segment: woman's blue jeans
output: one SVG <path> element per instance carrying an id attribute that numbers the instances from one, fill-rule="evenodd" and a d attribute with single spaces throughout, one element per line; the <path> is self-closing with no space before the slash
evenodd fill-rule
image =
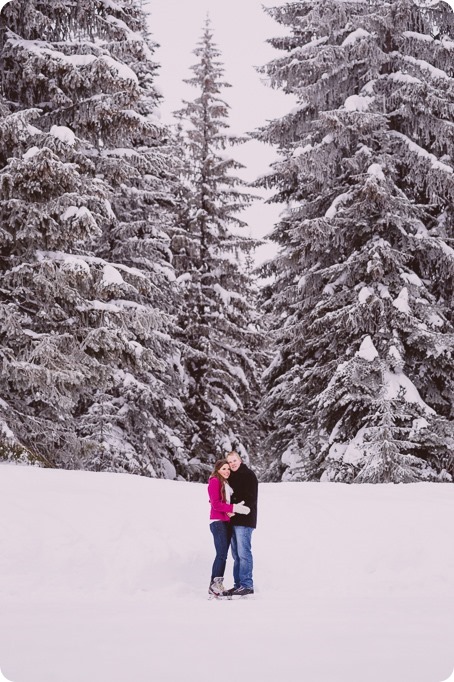
<path id="1" fill-rule="evenodd" d="M 230 545 L 232 534 L 232 527 L 230 522 L 218 521 L 210 523 L 210 529 L 214 539 L 216 554 L 212 569 L 211 581 L 216 577 L 223 577 L 224 575 L 228 552 Z"/>

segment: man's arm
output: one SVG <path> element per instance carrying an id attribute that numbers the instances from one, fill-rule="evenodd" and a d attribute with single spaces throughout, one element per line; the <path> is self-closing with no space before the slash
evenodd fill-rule
<path id="1" fill-rule="evenodd" d="M 257 507 L 258 489 L 258 480 L 254 472 L 249 469 L 247 479 L 245 482 L 244 491 L 244 498 L 245 504 L 253 508 Z"/>

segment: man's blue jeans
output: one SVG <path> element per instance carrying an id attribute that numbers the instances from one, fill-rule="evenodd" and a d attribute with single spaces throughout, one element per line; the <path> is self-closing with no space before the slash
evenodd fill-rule
<path id="1" fill-rule="evenodd" d="M 233 530 L 231 542 L 231 549 L 234 562 L 234 567 L 233 571 L 234 579 L 234 587 L 243 587 L 253 589 L 253 559 L 251 549 L 251 540 L 253 528 L 237 525 L 233 525 Z"/>
<path id="2" fill-rule="evenodd" d="M 216 553 L 215 559 L 212 568 L 212 573 L 211 580 L 216 577 L 223 577 L 224 575 L 227 557 L 231 539 L 231 522 L 216 521 L 211 523 L 210 524 L 210 529 L 213 535 Z"/>

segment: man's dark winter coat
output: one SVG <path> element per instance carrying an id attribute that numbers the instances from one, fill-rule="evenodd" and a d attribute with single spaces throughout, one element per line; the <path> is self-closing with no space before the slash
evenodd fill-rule
<path id="1" fill-rule="evenodd" d="M 231 524 L 249 527 L 256 528 L 257 520 L 258 481 L 254 472 L 246 464 L 242 463 L 236 472 L 232 471 L 228 480 L 228 483 L 232 488 L 234 492 L 231 499 L 231 503 L 239 503 L 243 501 L 251 510 L 248 515 L 240 514 L 235 514 L 231 519 Z"/>

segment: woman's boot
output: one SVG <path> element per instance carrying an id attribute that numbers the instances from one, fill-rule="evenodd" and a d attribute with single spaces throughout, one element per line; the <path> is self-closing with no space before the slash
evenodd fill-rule
<path id="1" fill-rule="evenodd" d="M 224 592 L 223 579 L 223 577 L 216 577 L 212 579 L 212 580 L 209 587 L 209 595 L 217 597 L 218 596 Z"/>

